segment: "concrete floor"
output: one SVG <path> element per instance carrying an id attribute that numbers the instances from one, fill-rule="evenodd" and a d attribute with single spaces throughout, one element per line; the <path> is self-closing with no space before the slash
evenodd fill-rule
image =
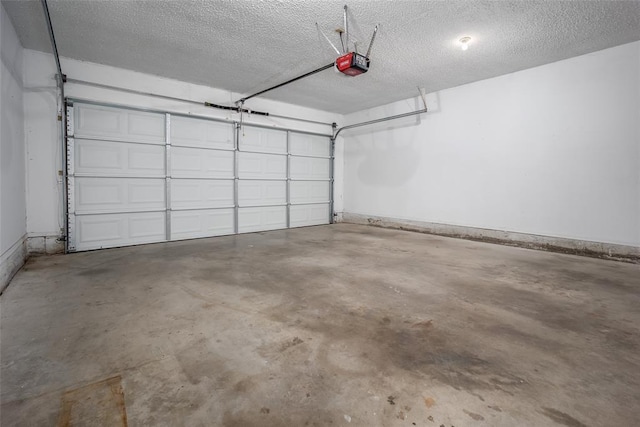
<path id="1" fill-rule="evenodd" d="M 318 426 L 335 425 L 382 426 L 631 426 L 640 421 L 640 265 L 557 254 L 364 226 L 337 225 L 125 248 L 30 259 L 1 298 L 1 416 L 2 426 L 53 425 L 210 426 Z"/>

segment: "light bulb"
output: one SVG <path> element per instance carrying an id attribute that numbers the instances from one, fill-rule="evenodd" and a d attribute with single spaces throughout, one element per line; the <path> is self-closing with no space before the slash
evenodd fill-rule
<path id="1" fill-rule="evenodd" d="M 466 37 L 461 38 L 459 41 L 461 45 L 461 49 L 464 51 L 468 50 L 470 41 L 471 41 L 471 37 L 466 36 Z"/>

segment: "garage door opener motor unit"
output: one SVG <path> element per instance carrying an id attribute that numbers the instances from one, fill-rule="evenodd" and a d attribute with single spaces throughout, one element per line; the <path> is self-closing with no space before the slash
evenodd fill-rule
<path id="1" fill-rule="evenodd" d="M 348 76 L 356 76 L 365 73 L 369 70 L 371 50 L 379 27 L 376 25 L 365 56 L 357 52 L 357 42 L 353 42 L 354 51 L 350 51 L 349 35 L 347 8 L 345 4 L 343 18 L 344 29 L 340 28 L 336 30 L 340 37 L 342 52 L 338 49 L 322 31 L 317 22 L 316 25 L 319 31 L 329 43 L 339 56 L 335 62 L 335 66 L 336 70 Z"/>
<path id="2" fill-rule="evenodd" d="M 371 51 L 378 29 L 378 25 L 375 26 L 367 51 L 365 55 L 359 53 L 357 41 L 353 41 L 353 50 L 349 51 L 350 47 L 348 21 L 348 9 L 345 4 L 343 13 L 344 25 L 344 29 L 340 28 L 335 31 L 339 34 L 342 51 L 337 48 L 320 28 L 316 21 L 316 26 L 318 30 L 324 37 L 338 55 L 337 59 L 332 63 L 293 78 L 284 82 L 244 97 L 235 102 L 235 106 L 227 106 L 206 102 L 204 106 L 235 111 L 241 114 L 240 122 L 242 125 L 242 114 L 246 112 L 268 116 L 269 113 L 253 111 L 244 108 L 244 103 L 252 98 L 310 76 L 330 68 L 334 68 L 341 73 L 347 76 L 356 76 L 368 72 L 370 65 L 370 57 Z"/>
<path id="3" fill-rule="evenodd" d="M 338 70 L 346 75 L 355 76 L 367 72 L 369 67 L 369 58 L 355 52 L 351 52 L 336 59 L 336 66 Z"/>

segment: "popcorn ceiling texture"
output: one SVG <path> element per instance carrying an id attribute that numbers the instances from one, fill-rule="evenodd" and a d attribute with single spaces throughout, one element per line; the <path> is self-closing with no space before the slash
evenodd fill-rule
<path id="1" fill-rule="evenodd" d="M 350 27 L 361 51 L 365 51 L 375 23 L 382 24 L 373 49 L 370 73 L 351 79 L 329 70 L 263 95 L 267 98 L 344 114 L 416 96 L 418 86 L 431 92 L 536 66 L 630 42 L 640 39 L 640 1 L 500 1 L 442 1 L 350 1 Z M 335 29 L 342 26 L 342 2 L 318 0 L 238 1 L 50 1 L 49 5 L 60 55 L 210 86 L 244 94 L 250 94 L 331 62 L 337 56 L 315 27 L 316 20 L 335 44 L 340 45 Z M 25 48 L 51 52 L 40 3 L 35 1 L 3 1 Z M 470 49 L 462 53 L 456 41 L 467 34 L 473 38 Z M 82 79 L 91 76 L 69 76 Z"/>

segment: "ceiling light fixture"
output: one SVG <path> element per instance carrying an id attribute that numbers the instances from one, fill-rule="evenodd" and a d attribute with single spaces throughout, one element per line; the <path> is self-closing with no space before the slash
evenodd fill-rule
<path id="1" fill-rule="evenodd" d="M 461 49 L 464 51 L 468 50 L 469 46 L 469 44 L 471 41 L 471 37 L 467 36 L 464 37 L 459 40 L 459 41 L 461 45 Z"/>

